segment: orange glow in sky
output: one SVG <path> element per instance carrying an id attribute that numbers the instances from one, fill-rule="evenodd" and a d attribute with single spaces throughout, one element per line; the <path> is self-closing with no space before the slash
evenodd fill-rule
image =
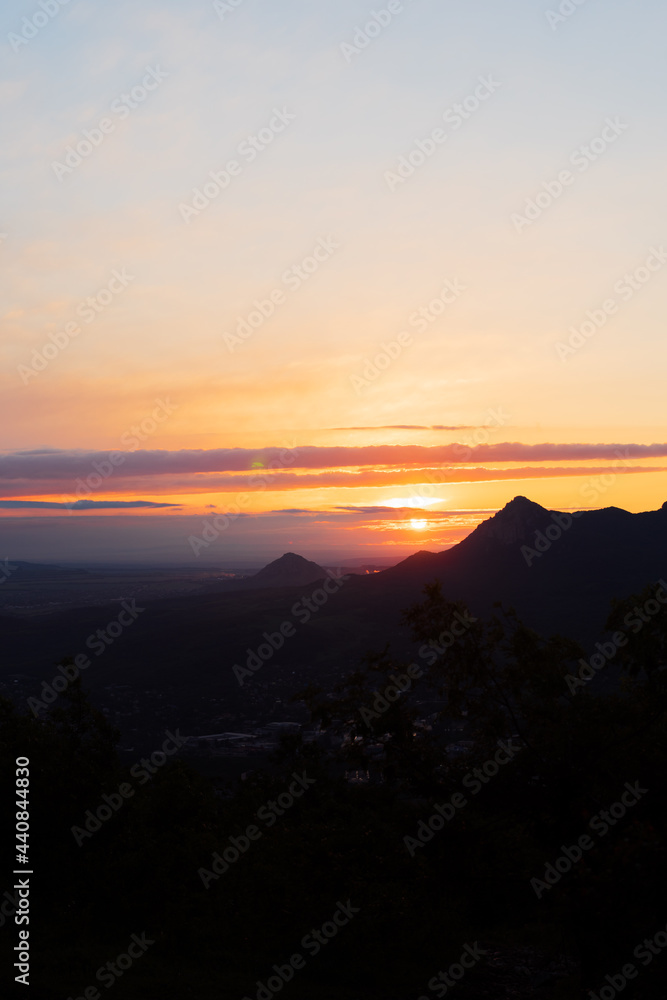
<path id="1" fill-rule="evenodd" d="M 7 123 L 0 244 L 2 268 L 0 539 L 9 556 L 61 560 L 135 552 L 155 561 L 191 561 L 187 539 L 211 517 L 233 517 L 215 548 L 220 560 L 248 550 L 267 556 L 288 537 L 303 554 L 449 546 L 519 493 L 553 510 L 616 506 L 635 511 L 658 508 L 667 497 L 667 433 L 664 417 L 666 255 L 655 222 L 667 210 L 662 133 L 650 124 L 665 109 L 650 76 L 650 53 L 661 37 L 659 5 L 643 13 L 644 57 L 619 73 L 614 44 L 639 29 L 629 9 L 604 22 L 605 46 L 587 8 L 556 32 L 543 19 L 489 5 L 481 22 L 470 5 L 407 5 L 400 23 L 351 59 L 341 48 L 359 13 L 351 0 L 332 6 L 266 8 L 261 25 L 243 4 L 221 22 L 212 7 L 124 0 L 90 19 L 73 5 L 11 59 L 0 96 Z M 112 101 L 145 79 L 149 62 L 155 86 L 122 112 Z M 113 126 L 88 153 L 85 136 L 106 115 Z M 573 179 L 556 191 L 563 170 Z"/>

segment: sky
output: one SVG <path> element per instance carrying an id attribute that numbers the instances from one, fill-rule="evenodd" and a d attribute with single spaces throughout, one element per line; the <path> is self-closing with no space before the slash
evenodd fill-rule
<path id="1" fill-rule="evenodd" d="M 616 0 L 393 0 L 389 3 L 238 0 L 195 3 L 7 0 L 0 11 L 1 105 L 5 122 L 1 189 L 0 556 L 47 562 L 128 562 L 209 565 L 267 561 L 290 549 L 312 559 L 401 558 L 419 549 L 442 550 L 517 495 L 563 510 L 616 506 L 633 511 L 656 509 L 667 499 L 664 312 L 667 284 L 664 94 L 667 8 L 656 0 L 632 5 Z"/>

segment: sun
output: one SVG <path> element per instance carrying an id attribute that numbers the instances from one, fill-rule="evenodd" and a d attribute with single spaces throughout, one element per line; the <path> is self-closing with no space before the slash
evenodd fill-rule
<path id="1" fill-rule="evenodd" d="M 417 531 L 421 531 L 426 530 L 427 526 L 427 520 L 412 519 L 410 522 L 410 526 L 413 530 Z"/>

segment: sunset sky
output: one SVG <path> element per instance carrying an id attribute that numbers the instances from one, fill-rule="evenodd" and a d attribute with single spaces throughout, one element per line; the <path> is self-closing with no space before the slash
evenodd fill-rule
<path id="1" fill-rule="evenodd" d="M 667 137 L 664 127 L 666 7 L 660 1 L 434 0 L 316 3 L 310 0 L 235 0 L 231 3 L 44 1 L 44 6 L 11 0 L 0 11 L 4 71 L 0 97 L 4 119 L 0 256 L 2 267 L 0 557 L 38 561 L 233 564 L 268 561 L 290 548 L 312 559 L 393 558 L 449 546 L 519 493 L 552 509 L 618 506 L 633 511 L 656 509 L 667 499 L 664 314 L 667 303 Z M 198 552 L 192 543 L 218 515 L 217 537 Z"/>

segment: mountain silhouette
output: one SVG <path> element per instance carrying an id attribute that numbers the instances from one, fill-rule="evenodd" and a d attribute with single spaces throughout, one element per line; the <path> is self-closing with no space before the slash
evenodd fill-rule
<path id="1" fill-rule="evenodd" d="M 433 580 L 440 579 L 446 598 L 463 600 L 478 614 L 489 614 L 496 600 L 515 607 L 528 625 L 547 633 L 562 631 L 589 638 L 603 627 L 612 597 L 622 598 L 667 575 L 667 502 L 658 510 L 633 514 L 616 507 L 570 513 L 549 510 L 519 495 L 453 547 L 440 553 L 420 552 L 375 577 L 378 587 L 410 591 Z"/>
<path id="2" fill-rule="evenodd" d="M 549 513 L 545 508 L 523 496 L 517 496 L 500 511 L 479 525 L 467 538 L 475 538 L 476 544 L 483 540 L 493 540 L 505 545 L 509 545 L 524 541 L 529 533 L 540 529 L 548 519 Z"/>
<path id="3" fill-rule="evenodd" d="M 331 688 L 345 672 L 355 669 L 366 652 L 389 646 L 393 657 L 409 662 L 419 655 L 400 612 L 424 599 L 424 586 L 439 579 L 445 599 L 465 602 L 473 616 L 484 619 L 499 612 L 495 602 L 514 607 L 525 624 L 546 636 L 558 633 L 578 640 L 591 651 L 603 636 L 612 598 L 623 599 L 667 577 L 667 507 L 635 514 L 615 507 L 574 513 L 550 511 L 519 496 L 448 550 L 418 553 L 377 574 L 349 574 L 324 603 L 305 605 L 315 587 L 329 575 L 321 566 L 293 553 L 286 553 L 249 579 L 216 583 L 198 593 L 141 599 L 145 612 L 105 654 L 96 670 L 86 673 L 86 684 L 104 704 L 106 685 L 127 685 L 143 697 L 146 689 L 170 690 L 169 699 L 182 708 L 184 724 L 194 731 L 210 724 L 210 700 L 223 698 L 227 711 L 245 710 L 246 688 L 240 688 L 231 667 L 240 663 L 285 621 L 295 625 L 295 632 L 270 660 L 271 677 L 282 684 L 281 698 L 297 684 L 315 680 Z M 118 615 L 118 603 L 102 606 L 78 607 L 41 615 L 37 629 L 33 618 L 0 614 L 0 638 L 5 666 L 0 679 L 20 666 L 23 672 L 48 681 L 53 675 L 53 657 L 81 652 L 87 637 Z M 196 664 L 197 683 L 193 686 L 191 672 L 182 670 L 184 662 Z M 151 701 L 141 725 L 154 724 Z M 224 636 L 224 659 L 220 659 L 220 636 Z M 257 680 L 270 676 L 268 666 Z"/>
<path id="4" fill-rule="evenodd" d="M 300 586 L 324 579 L 327 575 L 326 570 L 316 563 L 308 560 L 294 552 L 288 552 L 270 563 L 249 579 L 246 583 L 254 587 L 285 587 Z"/>

